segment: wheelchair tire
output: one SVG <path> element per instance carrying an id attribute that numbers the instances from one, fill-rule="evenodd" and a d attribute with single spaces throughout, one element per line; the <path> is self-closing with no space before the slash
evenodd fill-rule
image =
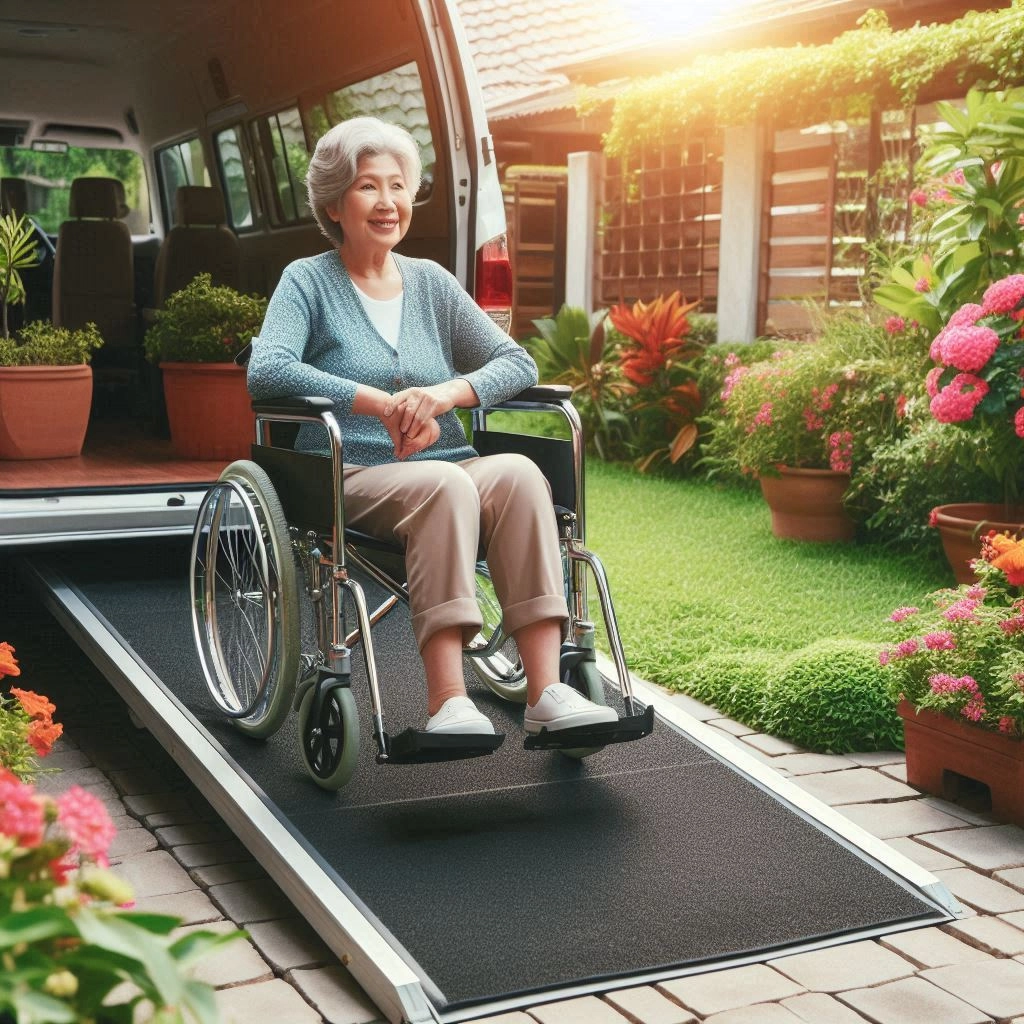
<path id="1" fill-rule="evenodd" d="M 525 704 L 527 699 L 527 686 L 525 673 L 515 640 L 506 636 L 494 654 L 485 656 L 469 655 L 471 666 L 475 674 L 492 692 L 511 703 Z M 498 630 L 502 630 L 502 612 L 496 597 L 487 564 L 482 562 L 477 564 L 476 577 L 477 600 L 483 617 L 482 635 L 489 640 Z"/>
<path id="2" fill-rule="evenodd" d="M 303 695 L 299 710 L 299 735 L 303 762 L 312 779 L 322 788 L 329 791 L 339 790 L 349 782 L 357 766 L 360 736 L 357 706 L 349 686 L 332 686 L 325 695 L 317 721 L 312 721 L 314 701 L 317 688 L 314 684 Z"/>
<path id="3" fill-rule="evenodd" d="M 606 705 L 604 684 L 594 661 L 583 661 L 568 672 L 563 681 L 574 688 L 594 704 Z M 562 755 L 575 760 L 580 760 L 587 756 L 600 752 L 604 746 L 568 748 L 559 751 Z"/>
<path id="4" fill-rule="evenodd" d="M 297 582 L 287 524 L 274 488 L 264 471 L 254 463 L 242 459 L 227 466 L 200 506 L 193 540 L 191 564 L 191 585 L 193 629 L 203 670 L 213 700 L 241 732 L 256 738 L 266 738 L 278 730 L 288 715 L 297 680 L 300 648 Z"/>

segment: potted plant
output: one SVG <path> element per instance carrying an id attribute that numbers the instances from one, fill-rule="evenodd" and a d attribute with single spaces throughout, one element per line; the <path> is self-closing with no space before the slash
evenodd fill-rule
<path id="1" fill-rule="evenodd" d="M 208 272 L 196 276 L 185 288 L 169 296 L 163 308 L 157 311 L 143 341 L 148 359 L 160 366 L 174 452 L 185 458 L 228 461 L 247 456 L 254 437 L 254 418 L 245 381 L 245 370 L 232 360 L 258 333 L 266 311 L 267 299 L 254 295 L 244 295 L 227 286 L 214 286 Z"/>
<path id="2" fill-rule="evenodd" d="M 2 310 L 2 331 L 0 335 L 0 459 L 17 460 L 79 456 L 83 446 L 92 403 L 92 372 L 89 362 L 93 353 L 103 342 L 94 323 L 79 330 L 60 329 L 43 320 L 27 323 L 13 338 L 8 331 L 8 307 L 24 301 L 25 292 L 19 271 L 34 265 L 36 260 L 32 229 L 25 217 L 0 216 L 0 306 Z"/>
<path id="3" fill-rule="evenodd" d="M 973 433 L 973 443 L 963 449 L 974 465 L 982 469 L 997 483 L 1004 497 L 1003 504 L 973 503 L 940 506 L 933 510 L 932 520 L 941 533 L 946 554 L 959 582 L 971 582 L 970 560 L 978 554 L 982 527 L 1013 530 L 1024 521 L 1024 510 L 1017 504 L 1021 443 L 1024 433 L 1024 399 L 1021 392 L 1024 369 L 1024 274 L 1017 273 L 994 281 L 985 291 L 980 303 L 965 303 L 950 318 L 931 343 L 930 356 L 934 364 L 925 380 L 931 414 L 936 420 Z"/>
<path id="4" fill-rule="evenodd" d="M 726 358 L 731 366 L 720 395 L 721 403 L 710 425 L 711 433 L 702 462 L 712 473 L 724 471 L 756 478 L 772 513 L 772 530 L 777 537 L 822 541 L 852 540 L 855 525 L 841 504 L 850 479 L 853 436 L 841 426 L 836 410 L 852 382 L 821 345 L 814 342 L 798 342 L 767 359 L 745 364 L 737 353 Z"/>
<path id="5" fill-rule="evenodd" d="M 994 814 L 1024 825 L 1024 596 L 1024 541 L 992 530 L 982 541 L 981 555 L 972 562 L 977 581 L 930 593 L 924 607 L 901 607 L 890 615 L 890 638 L 879 655 L 904 724 L 908 782 L 929 792 L 946 796 L 961 778 L 988 785 Z"/>

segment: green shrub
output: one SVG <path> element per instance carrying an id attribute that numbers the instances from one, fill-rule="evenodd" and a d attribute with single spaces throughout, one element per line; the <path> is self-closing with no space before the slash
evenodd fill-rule
<path id="1" fill-rule="evenodd" d="M 763 695 L 760 728 L 776 736 L 812 750 L 834 753 L 894 749 L 902 746 L 902 727 L 878 658 L 878 645 L 868 641 L 825 639 L 781 658 L 770 675 Z"/>
<path id="2" fill-rule="evenodd" d="M 76 365 L 89 363 L 93 352 L 104 344 L 95 323 L 89 323 L 77 331 L 55 326 L 46 321 L 33 321 L 21 328 L 15 338 L 0 338 L 0 366 Z"/>
<path id="3" fill-rule="evenodd" d="M 1002 488 L 982 467 L 983 460 L 971 458 L 971 450 L 982 440 L 981 435 L 968 433 L 951 424 L 943 424 L 929 418 L 918 423 L 904 436 L 882 443 L 874 450 L 870 462 L 856 469 L 846 498 L 847 508 L 865 527 L 872 540 L 900 550 L 939 553 L 938 533 L 928 526 L 931 508 L 944 503 L 1005 500 Z"/>
<path id="4" fill-rule="evenodd" d="M 156 311 L 154 324 L 146 333 L 144 342 L 147 358 L 154 362 L 175 362 L 230 363 L 260 330 L 267 307 L 267 299 L 259 296 L 242 294 L 227 286 L 214 286 L 210 275 L 206 273 L 196 276 L 189 285 L 168 297 L 163 309 Z"/>

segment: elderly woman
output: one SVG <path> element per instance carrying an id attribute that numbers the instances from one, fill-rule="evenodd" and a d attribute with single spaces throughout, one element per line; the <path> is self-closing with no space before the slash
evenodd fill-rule
<path id="1" fill-rule="evenodd" d="M 515 636 L 527 678 L 526 731 L 555 730 L 616 720 L 615 711 L 590 702 L 558 679 L 560 642 L 568 618 L 555 520 L 547 483 L 532 461 L 514 454 L 480 457 L 470 445 L 454 409 L 498 404 L 538 381 L 533 359 L 482 312 L 450 273 L 432 261 L 406 257 L 393 251 L 408 230 L 422 171 L 417 146 L 404 128 L 362 116 L 335 126 L 319 140 L 306 177 L 310 207 L 333 250 L 288 265 L 272 298 L 249 364 L 248 384 L 254 398 L 269 399 L 299 394 L 331 398 L 345 438 L 344 491 L 347 523 L 365 532 L 400 542 L 405 549 L 412 623 L 428 682 L 427 732 L 493 734 L 493 726 L 466 695 L 461 650 L 483 624 L 475 596 L 475 564 L 482 545 L 509 634 Z M 301 450 L 323 450 L 324 438 L 316 427 L 303 427 L 296 442 Z"/>

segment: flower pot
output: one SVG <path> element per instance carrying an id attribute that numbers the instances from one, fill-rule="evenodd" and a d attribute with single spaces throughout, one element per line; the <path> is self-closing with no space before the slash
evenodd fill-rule
<path id="1" fill-rule="evenodd" d="M 93 378 L 91 366 L 83 364 L 66 366 L 57 365 L 0 367 L 0 459 L 9 460 L 47 459 L 80 456 L 91 411 Z"/>
<path id="2" fill-rule="evenodd" d="M 855 525 L 843 506 L 843 497 L 849 485 L 851 475 L 826 469 L 811 469 L 780 467 L 780 476 L 761 475 L 760 482 L 762 493 L 770 509 L 773 535 L 780 538 L 821 542 L 851 541 L 854 537 Z"/>
<path id="3" fill-rule="evenodd" d="M 906 700 L 900 700 L 897 710 L 903 720 L 908 784 L 932 794 L 948 798 L 954 797 L 960 779 L 969 779 L 988 786 L 991 796 L 991 812 L 1003 821 L 1024 825 L 1024 740 L 925 709 L 918 709 Z"/>
<path id="4" fill-rule="evenodd" d="M 182 363 L 166 362 L 160 364 L 173 450 L 180 457 L 200 460 L 228 462 L 249 456 L 255 433 L 255 419 L 246 385 L 246 370 L 232 363 Z"/>
<path id="5" fill-rule="evenodd" d="M 933 510 L 933 522 L 939 531 L 944 551 L 952 569 L 957 583 L 976 583 L 976 578 L 970 567 L 971 560 L 980 556 L 982 536 L 991 530 L 1013 534 L 1021 530 L 1024 525 L 1024 507 L 1007 505 L 1002 503 L 963 503 L 939 506 Z"/>

